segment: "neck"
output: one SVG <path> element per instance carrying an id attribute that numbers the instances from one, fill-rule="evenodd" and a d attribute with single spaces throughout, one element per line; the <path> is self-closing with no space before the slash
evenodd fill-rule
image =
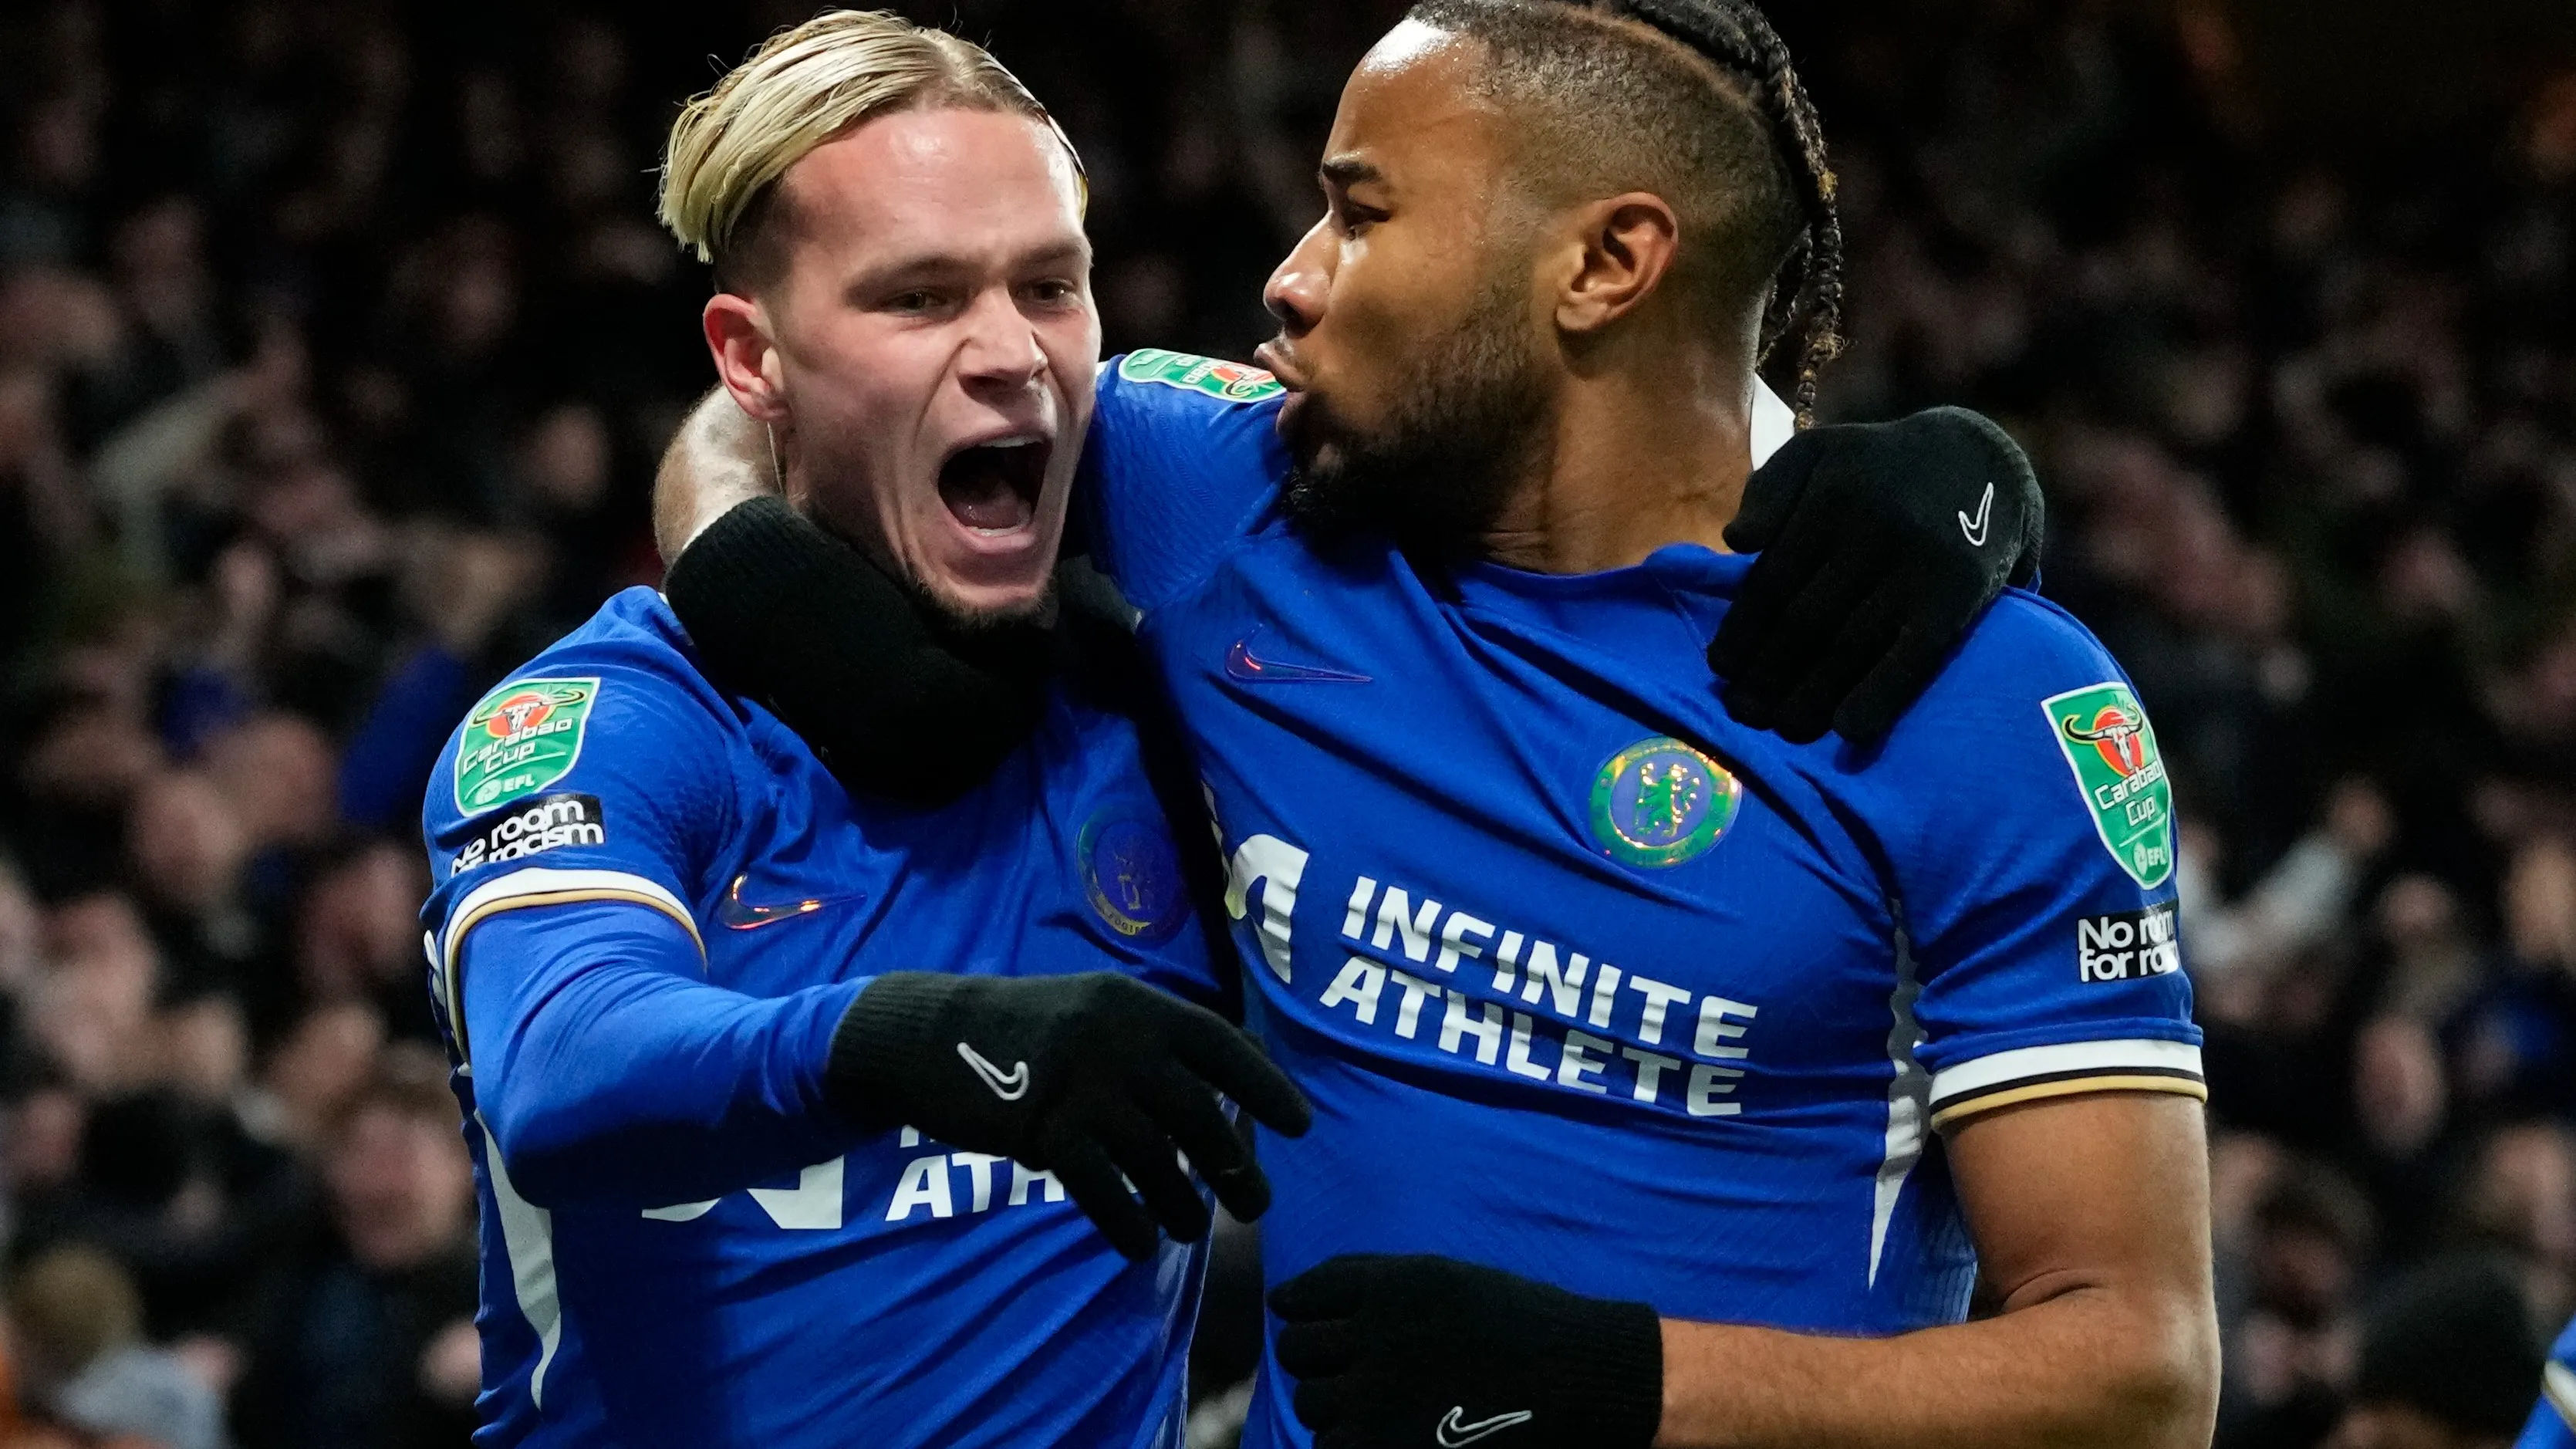
<path id="1" fill-rule="evenodd" d="M 1727 553 L 1722 531 L 1737 513 L 1750 471 L 1751 374 L 1701 354 L 1678 366 L 1670 352 L 1643 365 L 1571 372 L 1554 400 L 1551 424 L 1534 443 L 1534 463 L 1484 540 L 1485 553 L 1495 561 L 1535 572 L 1566 574 L 1598 572 L 1633 566 L 1667 544 L 1690 543 Z"/>
<path id="2" fill-rule="evenodd" d="M 780 424 L 757 445 L 761 451 L 760 468 L 765 472 L 774 468 L 784 500 L 808 521 L 869 558 L 880 570 L 895 578 L 902 574 L 889 552 L 864 529 L 854 526 L 863 519 L 844 515 L 850 490 L 841 489 L 843 509 L 827 508 L 817 478 L 834 476 L 828 467 L 819 469 L 791 424 Z"/>

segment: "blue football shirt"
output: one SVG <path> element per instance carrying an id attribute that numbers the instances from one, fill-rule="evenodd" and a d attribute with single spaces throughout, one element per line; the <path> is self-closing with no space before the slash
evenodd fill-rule
<path id="1" fill-rule="evenodd" d="M 1033 737 L 982 784 L 936 809 L 853 801 L 800 740 L 766 711 L 709 683 L 661 597 L 633 588 L 514 674 L 475 708 L 437 764 L 424 813 L 437 889 L 424 911 L 432 979 L 481 1196 L 484 1445 L 1177 1446 L 1203 1253 L 1167 1242 L 1157 1261 L 1127 1264 L 1045 1173 L 902 1133 L 856 1133 L 821 1103 L 820 1078 L 833 1027 L 870 975 L 900 968 L 1011 975 L 1117 969 L 1207 1003 L 1219 992 L 1129 721 L 1063 687 Z"/>
<path id="2" fill-rule="evenodd" d="M 2571 1322 L 2555 1340 L 2543 1369 L 2542 1396 L 2517 1440 L 2513 1449 L 2576 1449 L 2576 1414 L 2576 1322 Z"/>
<path id="3" fill-rule="evenodd" d="M 2198 1041 L 2174 932 L 2173 818 L 2157 741 L 2123 673 L 2081 626 L 2035 594 L 2004 595 L 1880 750 L 1790 744 L 1727 716 L 1702 655 L 1750 561 L 1681 545 L 1609 574 L 1549 577 L 1486 564 L 1426 570 L 1380 540 L 1310 540 L 1282 518 L 1275 383 L 1150 352 L 1104 366 L 1085 479 L 1098 560 L 1140 611 L 1139 637 L 1167 679 L 1229 855 L 1249 1018 L 1314 1104 L 1313 1132 L 1260 1143 L 1277 1202 L 1264 1222 L 1266 1275 L 1276 1283 L 1341 1252 L 1446 1253 L 1687 1318 L 1841 1334 L 1890 1334 L 1962 1319 L 1976 1270 L 1937 1130 L 2007 1104 L 2105 1089 L 2201 1094 Z M 1267 1361 L 1247 1444 L 1305 1443 Z"/>

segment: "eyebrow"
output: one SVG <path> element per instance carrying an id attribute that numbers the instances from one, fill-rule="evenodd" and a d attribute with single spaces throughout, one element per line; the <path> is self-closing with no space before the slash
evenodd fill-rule
<path id="1" fill-rule="evenodd" d="M 939 277 L 975 269 L 980 263 L 953 253 L 932 250 L 920 252 L 863 270 L 852 278 L 850 285 L 863 288 L 902 284 L 906 282 Z M 1011 270 L 1058 265 L 1089 266 L 1093 252 L 1086 237 L 1038 247 L 1009 259 Z"/>
<path id="2" fill-rule="evenodd" d="M 1327 183 L 1346 190 L 1361 184 L 1385 181 L 1384 173 L 1375 166 L 1354 156 L 1344 155 L 1325 159 L 1319 167 L 1319 176 Z"/>
<path id="3" fill-rule="evenodd" d="M 1066 260 L 1087 262 L 1092 259 L 1093 249 L 1087 236 L 1077 236 L 1060 244 L 1048 246 L 1030 255 L 1026 260 L 1040 262 Z"/>

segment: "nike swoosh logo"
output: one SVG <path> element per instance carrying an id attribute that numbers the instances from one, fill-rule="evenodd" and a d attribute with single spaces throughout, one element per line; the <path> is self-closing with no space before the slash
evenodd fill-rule
<path id="1" fill-rule="evenodd" d="M 1288 663 L 1262 658 L 1254 654 L 1251 644 L 1261 631 L 1257 630 L 1235 642 L 1228 651 L 1224 667 L 1228 676 L 1237 680 L 1255 683 L 1328 682 L 1364 683 L 1373 682 L 1370 676 L 1341 670 Z"/>
<path id="2" fill-rule="evenodd" d="M 1511 1411 L 1471 1423 L 1463 1422 L 1463 1406 L 1454 1406 L 1436 1427 L 1436 1441 L 1446 1449 L 1460 1449 L 1501 1431 L 1530 1422 L 1535 1417 L 1532 1411 Z"/>
<path id="3" fill-rule="evenodd" d="M 1011 1070 L 1006 1073 L 961 1040 L 955 1045 L 958 1054 L 995 1094 L 1004 1101 L 1017 1101 L 1025 1095 L 1030 1085 L 1030 1074 L 1026 1060 L 1015 1062 Z"/>
<path id="4" fill-rule="evenodd" d="M 1973 520 L 1965 511 L 1959 511 L 1956 516 L 1963 532 L 1972 547 L 1981 547 L 1986 543 L 1995 491 L 1993 483 L 1989 482 L 1986 486 L 1977 512 Z"/>
<path id="5" fill-rule="evenodd" d="M 745 873 L 736 877 L 718 905 L 716 913 L 720 924 L 731 930 L 747 931 L 812 914 L 829 906 L 862 899 L 860 894 L 805 899 L 777 904 L 754 904 L 743 900 L 742 893 L 749 876 Z"/>

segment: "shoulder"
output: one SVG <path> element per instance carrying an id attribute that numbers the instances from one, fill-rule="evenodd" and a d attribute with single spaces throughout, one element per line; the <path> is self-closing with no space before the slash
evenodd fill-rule
<path id="1" fill-rule="evenodd" d="M 1285 396 L 1286 389 L 1270 372 L 1254 366 L 1157 348 L 1143 348 L 1103 361 L 1096 375 L 1096 396 L 1104 409 L 1114 407 L 1122 420 L 1205 421 L 1252 409 L 1270 413 Z"/>
<path id="2" fill-rule="evenodd" d="M 677 686 L 701 685 L 713 693 L 698 665 L 686 631 L 666 600 L 654 589 L 636 585 L 610 596 L 589 619 L 545 648 L 513 674 L 523 674 L 572 662 L 604 663 L 641 676 L 658 676 Z"/>
<path id="3" fill-rule="evenodd" d="M 2006 590 L 1962 641 L 1953 660 L 1925 694 L 1917 712 L 1925 725 L 1937 725 L 1999 709 L 2037 709 L 2036 701 L 2062 691 L 2111 682 L 2128 691 L 2128 677 L 2102 643 L 2081 623 L 2053 602 L 2019 588 Z"/>
<path id="4" fill-rule="evenodd" d="M 1104 362 L 1097 375 L 1094 414 L 1083 458 L 1083 497 L 1096 559 L 1139 608 L 1151 612 L 1203 577 L 1228 542 L 1256 529 L 1269 512 L 1290 464 L 1276 424 L 1287 391 L 1270 373 L 1247 365 L 1156 349 L 1144 349 Z"/>
<path id="5" fill-rule="evenodd" d="M 2107 711 L 2118 718 L 2098 723 L 2139 736 L 2152 754 L 2153 734 L 2131 682 L 2115 658 L 2087 628 L 2055 604 L 2023 589 L 2005 591 L 1966 635 L 1942 671 L 1874 754 L 1846 760 L 1880 776 L 1892 766 L 1919 785 L 1918 767 L 1944 759 L 1960 764 L 1973 760 L 1989 771 L 2056 759 L 2068 744 L 2091 746 L 2098 718 Z M 2082 714 L 2074 736 L 2063 736 L 2060 714 Z M 1992 774 L 1979 781 L 1971 770 L 1966 785 L 1991 790 Z"/>
<path id="6" fill-rule="evenodd" d="M 1158 349 L 1141 349 L 1104 362 L 1097 373 L 1094 418 L 1085 460 L 1110 484 L 1161 483 L 1181 492 L 1238 497 L 1270 486 L 1284 470 L 1285 456 L 1276 435 L 1276 419 L 1287 391 L 1269 372 L 1246 365 Z"/>
<path id="7" fill-rule="evenodd" d="M 678 620 L 655 591 L 634 587 L 612 598 L 589 621 L 508 674 L 478 699 L 452 733 L 430 780 L 423 821 L 433 835 L 461 821 L 539 795 L 569 779 L 611 776 L 630 783 L 657 775 L 703 775 L 708 752 L 743 734 L 739 711 L 700 671 Z"/>
<path id="8" fill-rule="evenodd" d="M 1923 842 L 1943 842 L 1940 853 L 1957 861 L 1979 856 L 1971 841 L 2033 865 L 2049 856 L 2039 843 L 2096 840 L 2138 888 L 2167 887 L 2173 869 L 2172 804 L 2166 769 L 2153 725 L 2126 672 L 2088 629 L 2056 605 L 2024 590 L 2010 590 L 1978 621 L 1943 672 L 1857 776 L 1876 785 Z"/>

